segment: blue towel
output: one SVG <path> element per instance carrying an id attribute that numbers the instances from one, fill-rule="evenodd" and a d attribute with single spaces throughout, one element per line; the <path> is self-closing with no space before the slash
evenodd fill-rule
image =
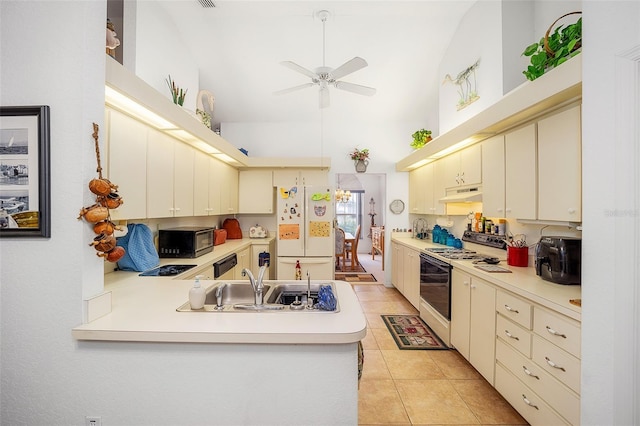
<path id="1" fill-rule="evenodd" d="M 143 224 L 127 224 L 128 231 L 126 235 L 117 239 L 117 245 L 121 246 L 125 249 L 126 253 L 117 263 L 119 269 L 126 271 L 136 271 L 140 272 L 148 270 L 159 265 L 159 256 L 153 242 L 153 234 L 149 227 Z"/>
<path id="2" fill-rule="evenodd" d="M 334 294 L 330 285 L 321 285 L 318 292 L 318 300 L 315 306 L 321 310 L 332 311 L 336 310 L 337 306 L 337 302 Z"/>

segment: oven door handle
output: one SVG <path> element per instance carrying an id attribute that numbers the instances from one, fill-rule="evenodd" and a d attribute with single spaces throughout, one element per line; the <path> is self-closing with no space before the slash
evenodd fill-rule
<path id="1" fill-rule="evenodd" d="M 451 265 L 448 263 L 441 260 L 435 258 L 427 254 L 421 252 L 420 256 L 421 260 L 423 260 L 429 262 L 438 266 L 442 268 L 451 269 Z"/>

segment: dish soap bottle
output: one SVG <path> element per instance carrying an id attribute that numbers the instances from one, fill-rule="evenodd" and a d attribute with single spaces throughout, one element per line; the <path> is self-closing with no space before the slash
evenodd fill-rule
<path id="1" fill-rule="evenodd" d="M 299 260 L 296 261 L 295 270 L 295 278 L 296 280 L 300 280 L 302 279 L 301 266 L 299 262 Z"/>
<path id="2" fill-rule="evenodd" d="M 201 275 L 195 276 L 194 286 L 190 289 L 189 294 L 189 299 L 190 305 L 192 310 L 203 309 L 206 297 L 206 293 L 205 289 L 201 286 L 200 281 Z"/>

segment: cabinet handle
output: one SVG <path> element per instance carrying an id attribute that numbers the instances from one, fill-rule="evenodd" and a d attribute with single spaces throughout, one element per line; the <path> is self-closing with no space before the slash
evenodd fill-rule
<path id="1" fill-rule="evenodd" d="M 474 289 L 478 286 L 473 285 L 471 285 L 470 288 Z"/>
<path id="2" fill-rule="evenodd" d="M 513 336 L 508 330 L 505 330 L 505 332 L 506 336 L 517 341 L 519 341 L 519 338 L 517 336 Z"/>
<path id="3" fill-rule="evenodd" d="M 461 183 L 464 183 L 465 182 L 464 177 L 464 172 L 463 172 L 460 177 Z"/>
<path id="4" fill-rule="evenodd" d="M 524 366 L 523 367 L 524 373 L 531 377 L 536 378 L 534 379 L 540 380 L 539 376 L 538 376 L 534 374 Z"/>
<path id="5" fill-rule="evenodd" d="M 180 211 L 182 209 L 178 208 L 175 208 L 172 210 L 176 211 Z"/>
<path id="6" fill-rule="evenodd" d="M 546 326 L 546 330 L 551 334 L 555 336 L 558 336 L 566 339 L 566 335 L 556 331 L 548 326 Z"/>
<path id="7" fill-rule="evenodd" d="M 506 310 L 510 312 L 512 312 L 518 314 L 519 314 L 519 311 L 510 307 L 510 306 L 506 304 L 504 305 Z"/>
<path id="8" fill-rule="evenodd" d="M 468 286 L 469 285 L 469 281 L 465 281 L 467 280 L 463 281 L 463 285 Z"/>
<path id="9" fill-rule="evenodd" d="M 560 366 L 556 364 L 547 357 L 545 357 L 545 359 L 548 365 L 556 369 L 558 369 L 564 372 L 566 372 L 565 368 Z"/>
<path id="10" fill-rule="evenodd" d="M 577 211 L 573 208 L 569 208 L 568 211 L 569 214 L 573 214 Z"/>
<path id="11" fill-rule="evenodd" d="M 524 403 L 531 407 L 536 408 L 534 409 L 539 410 L 538 406 L 537 406 L 530 402 L 524 394 L 522 394 L 522 396 Z"/>

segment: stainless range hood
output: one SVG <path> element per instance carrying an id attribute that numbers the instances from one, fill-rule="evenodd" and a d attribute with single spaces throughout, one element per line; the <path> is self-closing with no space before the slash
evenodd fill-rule
<path id="1" fill-rule="evenodd" d="M 456 203 L 473 202 L 477 202 L 482 201 L 482 187 L 474 187 L 472 188 L 460 189 L 447 191 L 447 195 L 444 197 L 439 199 L 440 202 L 445 203 Z"/>

